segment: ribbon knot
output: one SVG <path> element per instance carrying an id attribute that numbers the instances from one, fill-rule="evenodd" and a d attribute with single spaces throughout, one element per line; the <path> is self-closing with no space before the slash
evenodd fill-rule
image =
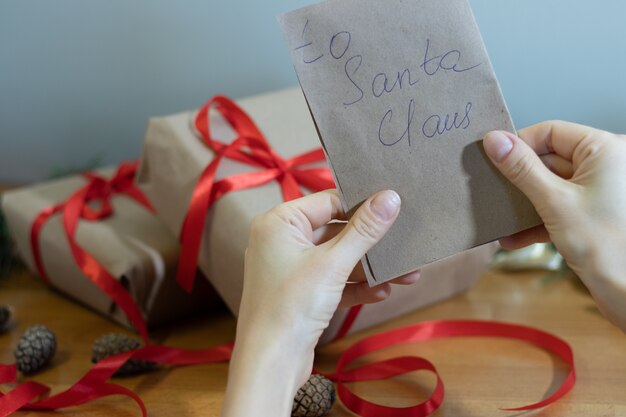
<path id="1" fill-rule="evenodd" d="M 300 186 L 315 192 L 334 187 L 334 181 L 328 167 L 311 166 L 326 160 L 321 147 L 285 160 L 272 148 L 254 122 L 236 103 L 224 96 L 216 96 L 201 107 L 196 116 L 195 126 L 202 140 L 216 155 L 202 172 L 192 194 L 188 211 L 184 220 L 180 235 L 181 251 L 177 274 L 177 282 L 187 291 L 192 291 L 198 260 L 198 256 L 207 212 L 212 204 L 229 192 L 256 187 L 276 180 L 280 186 L 283 199 L 287 201 L 303 196 Z M 211 109 L 218 111 L 237 136 L 229 145 L 219 141 L 212 136 L 209 114 Z M 259 169 L 257 171 L 239 174 L 217 180 L 216 175 L 219 165 L 224 157 Z"/>
<path id="2" fill-rule="evenodd" d="M 82 207 L 80 213 L 80 218 L 91 221 L 97 221 L 111 216 L 114 212 L 111 202 L 111 198 L 117 194 L 125 194 L 137 201 L 150 211 L 155 211 L 150 203 L 140 191 L 135 188 L 134 179 L 138 166 L 137 162 L 128 162 L 120 164 L 114 175 L 110 179 L 106 179 L 92 172 L 87 172 L 82 175 L 90 181 L 83 187 L 84 191 L 82 201 Z M 99 208 L 94 208 L 94 202 L 99 202 Z"/>
<path id="3" fill-rule="evenodd" d="M 89 181 L 85 195 L 84 203 L 80 215 L 81 218 L 86 220 L 95 221 L 111 216 L 113 213 L 113 209 L 110 200 L 114 192 L 109 182 L 97 176 L 92 176 Z M 94 201 L 99 202 L 99 209 L 94 209 Z"/>

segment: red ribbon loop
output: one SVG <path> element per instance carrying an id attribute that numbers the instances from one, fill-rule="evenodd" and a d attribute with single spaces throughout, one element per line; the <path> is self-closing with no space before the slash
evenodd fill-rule
<path id="1" fill-rule="evenodd" d="M 473 336 L 500 337 L 524 341 L 539 347 L 559 357 L 570 367 L 570 371 L 558 390 L 546 399 L 526 406 L 502 409 L 509 411 L 525 411 L 544 407 L 558 400 L 570 391 L 575 383 L 575 371 L 573 353 L 569 345 L 561 339 L 549 333 L 527 326 L 498 322 L 466 320 L 457 321 L 435 321 L 425 322 L 369 336 L 348 348 L 341 356 L 337 364 L 336 373 L 327 376 L 337 382 L 337 394 L 346 407 L 362 417 L 373 417 L 382 415 L 394 417 L 426 417 L 434 413 L 441 404 L 444 397 L 444 388 L 443 383 L 434 365 L 422 358 L 409 356 L 390 359 L 349 370 L 343 370 L 353 361 L 366 355 L 395 345 L 450 337 Z M 391 377 L 417 370 L 426 370 L 434 373 L 437 379 L 437 384 L 429 399 L 422 403 L 411 407 L 397 408 L 379 405 L 360 398 L 345 386 L 343 382 L 365 381 Z"/>
<path id="2" fill-rule="evenodd" d="M 205 144 L 215 153 L 215 157 L 203 171 L 193 192 L 188 211 L 181 230 L 180 239 L 182 247 L 177 274 L 177 281 L 187 292 L 192 290 L 207 212 L 213 203 L 230 192 L 259 186 L 275 180 L 281 187 L 283 199 L 287 201 L 303 196 L 300 186 L 304 186 L 312 191 L 319 191 L 334 187 L 334 181 L 328 168 L 305 166 L 323 161 L 325 157 L 321 148 L 284 160 L 273 150 L 253 121 L 236 103 L 224 96 L 216 96 L 210 100 L 198 111 L 195 121 L 196 128 Z M 237 135 L 236 139 L 228 145 L 212 138 L 209 113 L 211 109 L 217 110 Z M 224 157 L 260 169 L 258 171 L 236 175 L 216 181 L 216 175 L 219 165 Z"/>

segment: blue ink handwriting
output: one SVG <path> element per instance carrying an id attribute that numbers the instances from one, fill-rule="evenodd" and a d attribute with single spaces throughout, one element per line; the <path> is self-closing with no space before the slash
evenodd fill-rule
<path id="1" fill-rule="evenodd" d="M 427 117 L 423 122 L 421 126 L 421 132 L 425 137 L 430 138 L 437 136 L 441 136 L 450 131 L 460 129 L 467 129 L 471 123 L 470 115 L 472 107 L 472 102 L 468 102 L 465 106 L 464 111 L 444 114 L 434 114 Z M 393 146 L 406 139 L 409 146 L 411 145 L 411 135 L 415 110 L 415 103 L 414 99 L 410 99 L 407 108 L 407 116 L 405 120 L 401 120 L 401 127 L 403 129 L 398 137 L 397 133 L 394 137 L 392 132 L 398 130 L 389 125 L 393 122 L 393 110 L 389 109 L 383 116 L 380 122 L 378 130 L 378 139 L 381 144 L 385 146 Z"/>

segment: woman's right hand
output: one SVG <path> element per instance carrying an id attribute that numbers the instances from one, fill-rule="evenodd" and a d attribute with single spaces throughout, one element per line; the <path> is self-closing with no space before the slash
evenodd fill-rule
<path id="1" fill-rule="evenodd" d="M 548 121 L 520 130 L 519 137 L 507 132 L 496 131 L 488 133 L 484 138 L 483 145 L 487 154 L 498 169 L 527 196 L 536 209 L 544 224 L 502 239 L 500 243 L 505 249 L 514 249 L 538 242 L 552 241 L 572 269 L 578 274 L 590 291 L 603 314 L 626 332 L 626 137 L 584 126 L 560 121 Z"/>

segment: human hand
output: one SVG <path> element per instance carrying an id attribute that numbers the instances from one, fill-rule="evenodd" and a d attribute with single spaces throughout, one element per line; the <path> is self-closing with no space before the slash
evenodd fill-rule
<path id="1" fill-rule="evenodd" d="M 266 410 L 269 415 L 288 415 L 295 392 L 308 378 L 312 369 L 314 349 L 320 336 L 329 323 L 337 307 L 381 301 L 390 294 L 389 283 L 370 288 L 359 261 L 387 232 L 397 217 L 400 209 L 400 197 L 393 191 L 379 192 L 364 202 L 347 223 L 328 223 L 332 220 L 346 220 L 336 190 L 328 190 L 285 203 L 253 220 L 245 264 L 244 289 L 238 318 L 237 337 L 229 376 L 224 415 L 265 415 L 259 410 Z M 393 283 L 408 284 L 415 282 L 420 274 L 416 272 L 397 279 Z M 273 374 L 272 381 L 280 381 L 271 388 L 263 377 L 255 380 L 265 369 Z M 245 392 L 247 401 L 236 400 L 237 392 Z"/>
<path id="2" fill-rule="evenodd" d="M 538 242 L 544 242 L 552 240 L 569 265 L 580 277 L 589 289 L 600 309 L 612 322 L 626 331 L 626 206 L 626 136 L 618 135 L 584 126 L 560 121 L 542 123 L 520 130 L 519 137 L 507 132 L 490 132 L 485 136 L 483 144 L 487 154 L 498 169 L 527 196 L 535 207 L 544 224 L 501 239 L 500 244 L 507 249 L 514 249 Z"/>

